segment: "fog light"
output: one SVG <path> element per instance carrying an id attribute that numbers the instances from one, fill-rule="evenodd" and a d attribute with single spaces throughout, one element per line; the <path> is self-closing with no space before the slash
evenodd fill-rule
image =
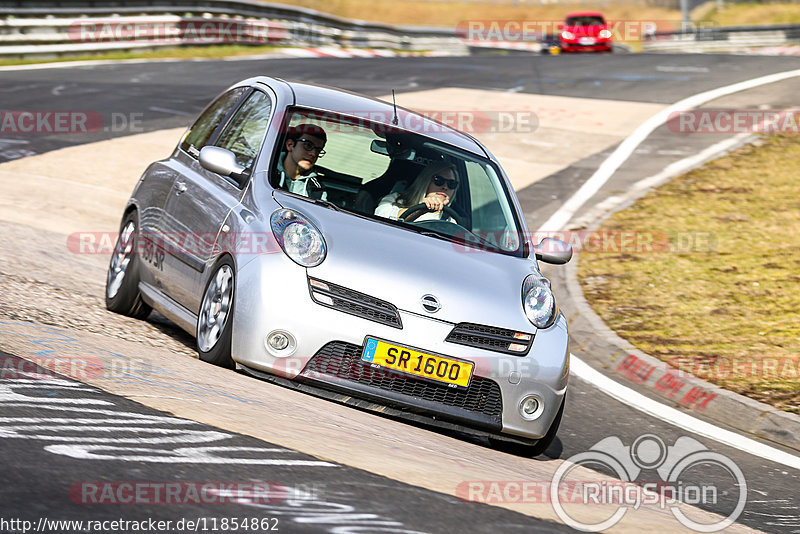
<path id="1" fill-rule="evenodd" d="M 269 352 L 276 356 L 281 357 L 287 356 L 293 352 L 296 346 L 296 342 L 293 336 L 289 332 L 277 330 L 267 334 L 265 341 L 265 346 Z"/>
<path id="2" fill-rule="evenodd" d="M 289 346 L 289 339 L 284 333 L 279 332 L 271 335 L 268 340 L 269 345 L 273 348 L 277 350 L 282 350 Z"/>
<path id="3" fill-rule="evenodd" d="M 528 420 L 533 420 L 538 418 L 544 410 L 544 404 L 537 396 L 528 396 L 523 398 L 519 406 L 520 413 L 522 417 Z"/>

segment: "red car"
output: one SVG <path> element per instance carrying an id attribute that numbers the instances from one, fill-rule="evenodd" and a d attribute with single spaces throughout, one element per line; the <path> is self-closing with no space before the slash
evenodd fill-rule
<path id="1" fill-rule="evenodd" d="M 559 45 L 564 52 L 579 52 L 583 51 L 612 52 L 612 33 L 609 29 L 603 16 L 597 12 L 568 13 L 564 24 L 559 25 L 560 32 L 559 37 Z"/>

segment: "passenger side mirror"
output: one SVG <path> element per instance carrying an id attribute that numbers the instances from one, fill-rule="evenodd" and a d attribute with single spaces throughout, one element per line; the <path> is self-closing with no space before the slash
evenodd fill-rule
<path id="1" fill-rule="evenodd" d="M 572 257 L 573 251 L 571 245 L 561 240 L 547 237 L 542 239 L 538 245 L 534 246 L 534 251 L 536 259 L 546 263 L 559 265 L 568 263 Z"/>
<path id="2" fill-rule="evenodd" d="M 234 153 L 224 148 L 213 146 L 205 146 L 200 150 L 199 159 L 200 165 L 206 169 L 224 176 L 232 177 L 238 181 L 238 175 L 241 175 L 245 169 L 238 164 Z"/>

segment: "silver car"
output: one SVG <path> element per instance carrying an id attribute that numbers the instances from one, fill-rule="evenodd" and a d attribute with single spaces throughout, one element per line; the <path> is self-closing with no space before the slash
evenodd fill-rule
<path id="1" fill-rule="evenodd" d="M 144 319 L 154 308 L 196 337 L 200 359 L 341 402 L 427 424 L 488 437 L 495 445 L 518 449 L 527 454 L 542 454 L 556 434 L 564 407 L 569 366 L 568 326 L 536 261 L 565 264 L 573 254 L 568 244 L 548 238 L 533 244 L 517 199 L 499 163 L 476 139 L 433 120 L 382 101 L 328 87 L 257 76 L 234 85 L 214 100 L 191 126 L 169 158 L 151 164 L 140 178 L 126 207 L 107 277 L 106 304 L 112 311 Z M 436 206 L 414 201 L 410 191 L 430 169 L 446 169 L 429 180 L 449 190 Z M 304 187 L 297 188 L 292 171 L 299 164 Z M 295 150 L 309 154 L 304 161 L 286 159 Z"/>

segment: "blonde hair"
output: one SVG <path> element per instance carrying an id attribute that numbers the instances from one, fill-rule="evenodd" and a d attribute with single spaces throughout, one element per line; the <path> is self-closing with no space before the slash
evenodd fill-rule
<path id="1" fill-rule="evenodd" d="M 419 204 L 423 201 L 432 178 L 437 174 L 447 169 L 451 170 L 458 181 L 456 169 L 452 163 L 442 161 L 432 163 L 422 169 L 417 177 L 411 185 L 403 192 L 399 195 L 395 204 L 401 207 L 408 207 Z M 456 193 L 458 186 L 457 185 L 450 200 L 450 206 Z"/>

